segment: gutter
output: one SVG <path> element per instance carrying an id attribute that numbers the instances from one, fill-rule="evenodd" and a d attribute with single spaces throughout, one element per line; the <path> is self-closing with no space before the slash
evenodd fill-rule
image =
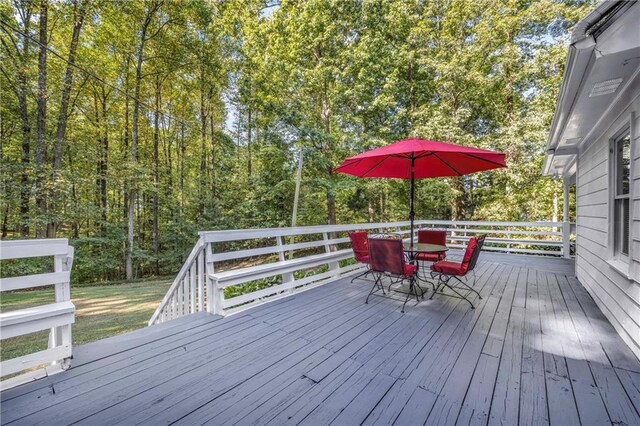
<path id="1" fill-rule="evenodd" d="M 549 175 L 551 166 L 564 128 L 576 102 L 588 70 L 595 60 L 593 54 L 596 43 L 596 39 L 609 25 L 614 17 L 620 9 L 631 6 L 632 2 L 624 0 L 620 1 L 605 0 L 586 16 L 576 24 L 572 33 L 566 65 L 554 116 L 551 126 L 547 147 L 547 151 L 542 170 L 543 175 Z"/>

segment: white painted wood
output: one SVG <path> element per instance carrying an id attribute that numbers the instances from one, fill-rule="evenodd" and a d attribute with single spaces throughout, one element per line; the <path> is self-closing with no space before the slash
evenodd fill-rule
<path id="1" fill-rule="evenodd" d="M 204 251 L 201 251 L 197 258 L 197 269 L 198 277 L 197 275 L 198 298 L 198 311 L 205 311 L 204 294 L 204 286 L 205 268 Z"/>
<path id="2" fill-rule="evenodd" d="M 578 279 L 590 293 L 602 311 L 636 355 L 640 358 L 640 262 L 633 255 L 640 246 L 634 243 L 634 236 L 640 236 L 640 202 L 630 190 L 631 216 L 631 251 L 628 263 L 621 263 L 622 273 L 611 265 L 616 262 L 613 251 L 613 227 L 611 219 L 611 175 L 610 140 L 624 128 L 629 127 L 632 133 L 631 140 L 632 160 L 640 154 L 640 144 L 637 115 L 640 110 L 640 98 L 636 97 L 634 102 L 596 139 L 578 157 L 576 196 L 577 224 L 576 273 Z M 636 162 L 632 162 L 631 175 L 631 183 L 633 190 L 638 186 L 640 171 Z"/>
<path id="3" fill-rule="evenodd" d="M 242 230 L 208 231 L 200 232 L 200 235 L 206 243 L 216 242 L 237 241 L 253 239 L 275 237 L 279 235 L 298 235 L 321 234 L 325 232 L 346 232 L 358 230 L 370 230 L 377 229 L 379 233 L 383 233 L 387 229 L 392 229 L 400 227 L 408 228 L 411 224 L 407 221 L 405 222 L 382 223 L 368 224 L 334 225 L 330 226 L 324 225 L 303 227 L 283 228 L 271 228 Z M 507 227 L 505 226 L 524 227 L 548 228 L 561 226 L 561 222 L 488 222 L 466 221 L 436 221 L 419 220 L 414 222 L 416 226 L 431 225 L 457 225 L 462 226 L 467 225 L 496 226 Z"/>
<path id="4" fill-rule="evenodd" d="M 60 255 L 68 256 L 69 248 L 68 240 L 64 238 L 59 239 L 17 240 L 4 240 L 0 241 L 0 260 L 5 260 L 22 258 L 41 257 Z"/>
<path id="5" fill-rule="evenodd" d="M 59 364 L 52 364 L 36 370 L 32 370 L 13 377 L 0 382 L 0 391 L 2 391 L 43 378 L 51 376 L 66 370 Z"/>
<path id="6" fill-rule="evenodd" d="M 171 306 L 163 300 L 148 324 L 151 324 L 181 316 L 194 311 L 190 303 L 194 296 L 197 303 L 207 302 L 201 308 L 213 313 L 222 314 L 243 310 L 245 305 L 250 306 L 279 298 L 283 294 L 292 294 L 300 289 L 344 276 L 361 269 L 361 265 L 351 265 L 340 267 L 339 262 L 353 257 L 352 249 L 343 247 L 349 243 L 349 238 L 343 235 L 352 230 L 369 230 L 381 235 L 393 235 L 408 239 L 410 222 L 385 223 L 218 231 L 200 232 L 200 239 L 176 279 L 177 285 L 172 285 L 165 298 L 171 301 Z M 489 251 L 556 256 L 562 256 L 563 240 L 562 222 L 515 222 L 431 221 L 416 221 L 416 228 L 435 228 L 450 231 L 449 244 L 450 248 L 464 248 L 470 237 L 481 232 L 488 235 L 485 247 Z M 282 284 L 225 300 L 224 288 L 266 278 L 281 274 Z M 262 244 L 272 238 L 274 243 L 263 247 L 218 252 L 214 249 L 222 242 L 256 240 Z M 218 263 L 237 261 L 251 257 L 258 258 L 253 265 L 218 272 Z M 329 271 L 295 281 L 293 273 L 302 270 L 316 268 L 324 265 L 328 266 Z M 203 285 L 193 290 L 189 284 L 194 268 L 199 278 L 202 274 Z M 286 254 L 300 250 L 312 250 L 309 254 L 294 258 Z M 294 243 L 296 236 L 311 236 L 313 240 Z M 548 248 L 548 250 L 530 248 L 531 244 Z M 313 249 L 318 249 L 324 252 L 314 254 Z M 277 255 L 277 261 L 273 261 L 273 254 Z M 285 238 L 292 243 L 284 244 Z"/>
<path id="7" fill-rule="evenodd" d="M 45 320 L 60 316 L 66 317 L 70 313 L 72 318 L 75 307 L 71 301 L 66 301 L 47 304 L 19 310 L 0 313 L 0 327 L 2 327 L 2 338 L 14 337 L 23 334 L 32 333 L 35 331 L 45 330 L 56 325 L 64 324 L 57 321 L 55 321 L 48 325 L 39 327 L 35 324 L 41 320 Z M 10 329 L 24 329 L 24 332 L 10 332 Z"/>
<path id="8" fill-rule="evenodd" d="M 0 374 L 3 376 L 16 373 L 21 371 L 50 363 L 52 359 L 57 360 L 71 357 L 72 351 L 71 345 L 63 345 L 23 356 L 21 357 L 3 361 L 0 365 Z"/>
<path id="9" fill-rule="evenodd" d="M 53 370 L 69 368 L 72 349 L 71 326 L 74 322 L 75 307 L 71 301 L 70 286 L 70 272 L 73 262 L 74 251 L 66 239 L 52 239 L 48 240 L 21 240 L 0 242 L 0 260 L 32 257 L 53 256 L 54 271 L 27 276 L 11 277 L 0 280 L 0 291 L 11 291 L 26 288 L 54 285 L 55 303 L 0 313 L 0 339 L 6 339 L 44 330 L 50 330 L 47 350 L 3 361 L 0 365 L 0 375 L 4 376 L 43 365 L 56 366 Z M 39 376 L 41 372 L 29 372 L 3 382 L 3 388 L 24 382 Z"/>
<path id="10" fill-rule="evenodd" d="M 340 251 L 320 254 L 285 261 L 266 264 L 228 271 L 212 275 L 211 278 L 222 288 L 243 283 L 249 281 L 260 279 L 282 273 L 289 273 L 300 269 L 313 267 L 336 262 L 340 260 L 347 259 L 353 256 L 351 249 L 346 249 Z"/>
<path id="11" fill-rule="evenodd" d="M 63 271 L 59 272 L 54 272 L 7 278 L 0 279 L 0 291 L 10 291 L 28 288 L 38 287 L 51 285 L 68 283 L 70 279 L 70 271 Z"/>
<path id="12" fill-rule="evenodd" d="M 189 285 L 190 307 L 190 313 L 195 313 L 196 311 L 196 273 L 197 263 L 194 262 L 190 268 L 189 277 Z"/>
<path id="13" fill-rule="evenodd" d="M 196 299 L 199 309 L 222 315 L 244 309 L 244 304 L 253 306 L 266 298 L 270 300 L 280 297 L 282 293 L 291 294 L 302 288 L 350 274 L 360 266 L 340 267 L 338 262 L 352 258 L 352 250 L 347 246 L 349 239 L 345 235 L 348 231 L 359 230 L 373 231 L 372 235 L 393 235 L 408 239 L 410 223 L 405 222 L 237 230 L 201 232 L 199 240 L 175 281 L 191 273 L 193 264 L 199 275 L 201 261 L 206 269 L 203 279 L 204 283 Z M 466 221 L 436 221 L 420 220 L 415 222 L 416 228 L 434 228 L 446 230 L 451 234 L 448 238 L 450 248 L 464 248 L 470 237 L 479 233 L 487 234 L 485 249 L 489 251 L 556 256 L 563 255 L 563 222 L 488 222 Z M 172 285 L 165 298 L 172 301 L 173 306 L 169 306 L 163 301 L 148 324 L 165 320 L 164 310 L 171 311 L 169 318 L 177 317 L 193 311 L 190 306 L 183 307 L 181 303 L 189 303 L 188 291 L 186 287 L 181 290 L 179 285 Z M 225 300 L 224 288 L 266 278 L 281 274 L 282 284 Z M 219 242 L 256 240 L 262 244 L 272 238 L 273 243 L 263 247 L 216 252 Z M 222 271 L 218 270 L 220 262 L 229 262 L 255 257 L 253 265 Z M 328 267 L 329 271 L 299 280 L 294 279 L 293 272 L 319 267 L 324 265 Z M 286 255 L 289 251 L 310 250 L 308 254 L 294 258 Z M 311 241 L 294 243 L 296 236 L 312 237 Z M 529 247 L 533 245 L 549 248 L 548 250 Z M 319 254 L 312 249 L 323 250 Z M 292 241 L 288 245 L 283 241 Z M 274 253 L 278 260 L 273 260 Z"/>
<path id="14" fill-rule="evenodd" d="M 201 238 L 200 238 L 192 250 L 165 296 L 149 321 L 148 325 L 152 325 L 156 323 L 163 310 L 172 302 L 172 298 L 187 273 L 202 251 L 206 247 Z"/>
<path id="15" fill-rule="evenodd" d="M 311 283 L 322 281 L 333 278 L 335 274 L 333 270 L 313 275 L 290 282 L 256 291 L 251 293 L 245 294 L 224 300 L 225 309 L 249 302 L 258 299 L 280 293 L 287 290 L 293 289 L 299 286 L 305 286 Z M 362 271 L 366 268 L 360 264 L 354 264 L 339 269 L 342 276 Z"/>

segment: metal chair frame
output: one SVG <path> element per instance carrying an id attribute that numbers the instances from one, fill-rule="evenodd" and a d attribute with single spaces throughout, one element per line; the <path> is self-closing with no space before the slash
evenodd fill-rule
<path id="1" fill-rule="evenodd" d="M 372 273 L 369 262 L 365 264 L 367 269 L 363 272 L 353 277 L 350 282 L 353 283 L 354 280 L 361 278 L 363 278 Z M 351 239 L 351 234 L 355 234 L 355 232 L 353 233 L 349 233 L 350 238 L 352 243 L 352 247 L 354 251 L 354 255 L 356 254 L 356 250 L 353 246 L 353 239 Z M 359 263 L 365 263 L 358 260 L 357 261 L 357 256 L 355 260 Z M 362 232 L 368 235 L 365 230 L 360 232 Z"/>
<path id="2" fill-rule="evenodd" d="M 485 239 L 485 235 L 480 235 L 482 236 L 476 237 L 477 245 L 469 262 L 469 266 L 465 274 L 461 276 L 433 271 L 431 273 L 431 277 L 438 280 L 438 286 L 431 295 L 430 300 L 439 290 L 441 294 L 448 295 L 440 290 L 446 287 L 455 293 L 459 297 L 465 300 L 470 304 L 472 309 L 476 308 L 468 297 L 471 292 L 477 293 L 479 299 L 483 299 L 479 292 L 472 287 L 476 282 L 475 267 Z M 465 295 L 459 292 L 456 287 L 450 284 L 452 277 L 470 291 Z M 466 282 L 468 273 L 473 275 L 473 283 L 470 285 Z M 459 277 L 464 277 L 466 281 L 464 281 Z"/>
<path id="3" fill-rule="evenodd" d="M 376 270 L 374 264 L 376 250 L 369 250 L 370 260 L 370 272 L 375 275 L 375 281 L 364 303 L 368 304 L 369 297 L 376 294 L 378 291 L 382 291 L 383 295 L 386 296 L 386 294 L 382 280 L 385 276 L 391 281 L 386 290 L 390 293 L 392 285 L 401 283 L 407 280 L 409 281 L 409 292 L 394 290 L 395 291 L 406 295 L 401 311 L 403 314 L 405 311 L 405 307 L 411 295 L 415 295 L 417 303 L 420 301 L 420 297 L 424 300 L 424 289 L 418 284 L 417 279 L 418 267 L 414 273 L 410 275 L 400 274 L 384 270 Z M 377 241 L 398 241 L 394 245 L 398 246 L 399 250 L 394 251 L 391 255 L 399 254 L 400 258 L 398 264 L 401 264 L 403 269 L 405 264 L 409 263 L 414 264 L 414 262 L 406 262 L 404 252 L 402 245 L 402 240 L 398 239 L 377 239 Z M 371 249 L 373 239 L 368 242 Z M 417 289 L 421 289 L 419 295 Z M 374 245 L 379 243 L 373 242 Z"/>

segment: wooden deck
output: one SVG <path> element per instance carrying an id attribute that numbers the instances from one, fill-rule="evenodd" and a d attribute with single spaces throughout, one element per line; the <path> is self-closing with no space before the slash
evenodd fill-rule
<path id="1" fill-rule="evenodd" d="M 477 287 L 483 297 L 473 311 L 464 300 L 439 295 L 416 306 L 410 302 L 404 315 L 399 312 L 403 301 L 373 296 L 368 305 L 363 303 L 370 286 L 369 282 L 343 280 L 223 318 L 204 314 L 195 315 L 75 348 L 71 370 L 0 393 L 2 424 L 237 424 L 241 425 L 292 424 L 324 425 L 393 424 L 399 425 L 473 423 L 538 425 L 545 424 L 640 424 L 640 364 L 574 277 L 570 262 L 562 260 L 483 254 L 479 263 Z"/>

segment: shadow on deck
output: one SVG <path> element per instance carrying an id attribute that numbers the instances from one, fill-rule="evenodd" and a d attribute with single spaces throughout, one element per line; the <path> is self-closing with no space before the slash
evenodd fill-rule
<path id="1" fill-rule="evenodd" d="M 600 423 L 640 424 L 640 364 L 574 277 L 571 261 L 485 253 L 480 259 L 477 288 L 483 297 L 474 311 L 462 300 L 439 295 L 416 306 L 408 304 L 406 314 L 399 313 L 403 300 L 373 297 L 367 306 L 363 303 L 370 286 L 369 281 L 345 279 L 224 318 L 198 314 L 75 348 L 71 370 L 1 393 L 2 424 L 114 424 L 310 424 L 451 424 L 455 423 L 558 424 Z"/>

